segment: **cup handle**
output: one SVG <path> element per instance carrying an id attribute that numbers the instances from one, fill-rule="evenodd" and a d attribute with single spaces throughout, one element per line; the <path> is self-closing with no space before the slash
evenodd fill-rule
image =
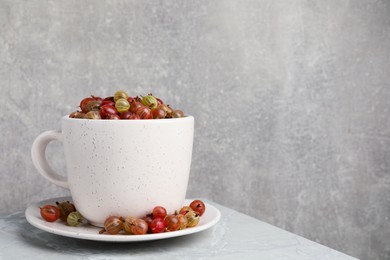
<path id="1" fill-rule="evenodd" d="M 46 154 L 45 154 L 47 146 L 51 141 L 56 140 L 63 142 L 63 136 L 61 132 L 57 131 L 47 131 L 40 134 L 34 141 L 32 146 L 31 153 L 33 163 L 41 175 L 54 184 L 63 188 L 69 189 L 67 178 L 56 173 L 51 167 L 48 163 L 46 158 Z"/>

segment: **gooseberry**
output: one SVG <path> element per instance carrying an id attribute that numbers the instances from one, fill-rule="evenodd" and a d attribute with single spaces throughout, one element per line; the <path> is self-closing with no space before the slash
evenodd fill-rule
<path id="1" fill-rule="evenodd" d="M 180 224 L 179 219 L 176 215 L 167 215 L 164 220 L 166 228 L 164 229 L 167 231 L 175 231 L 179 229 L 180 228 Z"/>
<path id="2" fill-rule="evenodd" d="M 101 105 L 100 111 L 100 115 L 102 119 L 106 119 L 110 116 L 109 115 L 113 114 L 117 114 L 117 112 L 116 108 L 110 105 L 103 105 L 102 107 Z"/>
<path id="3" fill-rule="evenodd" d="M 157 109 L 152 110 L 152 113 L 153 119 L 160 119 L 165 118 L 167 113 L 166 112 L 165 110 L 159 107 L 155 108 Z"/>
<path id="4" fill-rule="evenodd" d="M 153 208 L 152 213 L 154 219 L 159 218 L 164 219 L 167 214 L 167 212 L 165 208 L 161 206 L 157 206 Z"/>
<path id="5" fill-rule="evenodd" d="M 84 98 L 80 103 L 80 108 L 84 113 L 89 112 L 85 110 L 86 105 L 91 101 L 95 101 L 96 100 L 92 97 L 86 97 L 88 98 Z"/>
<path id="6" fill-rule="evenodd" d="M 187 219 L 187 227 L 192 227 L 196 226 L 199 222 L 200 218 L 200 215 L 198 213 L 194 211 L 192 211 L 188 212 L 185 216 Z"/>
<path id="7" fill-rule="evenodd" d="M 202 216 L 206 209 L 205 204 L 200 200 L 194 200 L 189 206 L 195 211 L 199 213 L 200 216 Z"/>
<path id="8" fill-rule="evenodd" d="M 128 94 L 125 91 L 121 90 L 119 91 L 117 91 L 114 95 L 113 100 L 114 98 L 114 102 L 115 102 L 119 99 L 124 98 L 122 99 L 126 99 L 128 98 Z"/>
<path id="9" fill-rule="evenodd" d="M 153 110 L 153 109 L 157 108 L 158 104 L 158 101 L 157 100 L 153 95 L 149 94 L 148 95 L 143 97 L 141 101 L 142 105 L 143 105 Z"/>
<path id="10" fill-rule="evenodd" d="M 146 221 L 142 219 L 136 219 L 132 222 L 131 226 L 131 230 L 132 234 L 137 235 L 142 235 L 147 233 L 148 229 L 148 225 Z"/>
<path id="11" fill-rule="evenodd" d="M 179 118 L 184 117 L 184 115 L 183 111 L 179 110 L 175 110 L 171 113 L 171 117 L 174 118 Z"/>
<path id="12" fill-rule="evenodd" d="M 84 108 L 83 112 L 86 113 L 88 113 L 90 111 L 94 111 L 94 110 L 98 111 L 100 108 L 100 106 L 101 102 L 99 101 L 94 100 L 89 102 L 88 102 Z"/>
<path id="13" fill-rule="evenodd" d="M 130 106 L 130 110 L 129 111 L 133 113 L 135 113 L 138 108 L 143 106 L 141 103 L 136 101 L 137 102 L 132 102 Z"/>
<path id="14" fill-rule="evenodd" d="M 151 110 L 148 108 L 144 106 L 141 106 L 143 107 L 139 107 L 136 111 L 135 114 L 139 115 L 141 119 L 151 119 L 152 117 Z"/>
<path id="15" fill-rule="evenodd" d="M 101 119 L 100 112 L 98 111 L 89 111 L 85 116 L 86 119 Z"/>
<path id="16" fill-rule="evenodd" d="M 73 211 L 75 212 L 72 212 L 68 215 L 67 220 L 67 224 L 70 226 L 76 226 L 80 224 L 81 223 L 82 223 L 83 218 L 81 214 L 77 211 Z"/>
<path id="17" fill-rule="evenodd" d="M 71 118 L 76 118 L 81 119 L 86 118 L 86 114 L 83 113 L 78 111 L 74 111 L 76 112 L 72 112 L 69 116 Z"/>
<path id="18" fill-rule="evenodd" d="M 68 201 L 64 201 L 62 202 L 56 202 L 58 208 L 60 213 L 60 219 L 63 221 L 67 221 L 67 218 L 70 213 L 76 211 L 75 206 L 71 203 Z"/>
<path id="19" fill-rule="evenodd" d="M 121 113 L 129 110 L 130 106 L 129 101 L 128 103 L 127 99 L 122 98 L 118 99 L 115 103 L 115 107 L 119 113 Z"/>
<path id="20" fill-rule="evenodd" d="M 44 205 L 44 206 L 40 208 L 40 213 L 43 219 L 44 219 L 49 222 L 53 222 L 57 220 L 58 219 L 60 215 L 60 211 L 59 211 L 58 207 L 57 207 L 53 205 Z"/>
<path id="21" fill-rule="evenodd" d="M 164 221 L 162 220 L 164 219 L 159 218 L 155 218 L 150 224 L 150 229 L 152 233 L 160 233 L 164 232 L 166 226 Z"/>
<path id="22" fill-rule="evenodd" d="M 105 232 L 107 232 L 110 234 L 114 235 L 119 233 L 123 228 L 123 221 L 121 217 L 115 216 L 111 216 L 107 218 L 104 223 L 104 229 L 99 232 L 101 234 Z"/>
<path id="23" fill-rule="evenodd" d="M 120 119 L 131 119 L 129 118 L 133 115 L 130 111 L 126 111 L 122 113 L 120 113 Z"/>
<path id="24" fill-rule="evenodd" d="M 172 113 L 173 111 L 170 107 L 164 104 L 162 104 L 157 107 L 163 109 L 166 113 L 167 115 Z"/>

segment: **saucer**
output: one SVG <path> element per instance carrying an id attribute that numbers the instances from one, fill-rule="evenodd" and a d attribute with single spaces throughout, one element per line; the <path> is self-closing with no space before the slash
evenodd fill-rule
<path id="1" fill-rule="evenodd" d="M 30 205 L 25 212 L 26 220 L 32 225 L 44 231 L 58 235 L 80 239 L 99 241 L 116 242 L 136 242 L 163 239 L 187 235 L 203 231 L 212 227 L 221 219 L 221 213 L 217 208 L 209 204 L 205 203 L 206 207 L 206 211 L 200 218 L 200 220 L 197 226 L 176 231 L 155 234 L 135 235 L 130 235 L 122 234 L 112 235 L 105 233 L 100 235 L 99 232 L 102 228 L 91 225 L 87 223 L 82 223 L 75 227 L 68 226 L 67 224 L 59 220 L 52 222 L 47 222 L 41 217 L 39 208 L 47 204 L 54 205 L 56 201 L 72 201 L 72 197 L 60 197 L 46 200 Z M 183 206 L 188 205 L 194 200 L 191 199 L 186 199 Z"/>

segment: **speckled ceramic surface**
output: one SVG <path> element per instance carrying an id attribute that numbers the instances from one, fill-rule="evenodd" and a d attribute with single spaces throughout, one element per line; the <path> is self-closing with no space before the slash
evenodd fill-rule
<path id="1" fill-rule="evenodd" d="M 184 203 L 189 176 L 192 152 L 194 120 L 192 116 L 176 119 L 148 120 L 89 120 L 71 119 L 66 116 L 62 118 L 62 133 L 51 131 L 41 134 L 35 141 L 32 148 L 32 155 L 33 161 L 40 173 L 50 181 L 61 187 L 69 188 L 76 208 L 94 225 L 102 226 L 105 219 L 111 215 L 131 216 L 139 217 L 144 215 L 157 205 L 163 205 L 169 213 L 179 208 Z M 63 142 L 67 171 L 67 179 L 56 174 L 49 166 L 44 156 L 46 145 L 52 140 L 59 140 Z"/>
<path id="2" fill-rule="evenodd" d="M 25 213 L 27 221 L 34 226 L 40 229 L 54 234 L 81 239 L 101 241 L 124 242 L 134 242 L 154 240 L 169 238 L 187 235 L 199 232 L 207 229 L 215 225 L 221 219 L 221 212 L 215 207 L 206 203 L 206 212 L 202 216 L 197 226 L 173 232 L 168 232 L 157 234 L 135 235 L 124 235 L 120 234 L 116 235 L 103 234 L 99 234 L 101 228 L 93 226 L 87 223 L 83 223 L 76 227 L 67 226 L 65 223 L 59 221 L 53 222 L 46 222 L 40 215 L 39 208 L 46 204 L 50 204 L 55 205 L 55 201 L 60 201 L 67 200 L 72 201 L 72 197 L 62 197 L 58 198 L 53 198 L 33 204 L 26 209 Z M 186 199 L 182 205 L 189 205 L 192 201 L 192 199 Z"/>

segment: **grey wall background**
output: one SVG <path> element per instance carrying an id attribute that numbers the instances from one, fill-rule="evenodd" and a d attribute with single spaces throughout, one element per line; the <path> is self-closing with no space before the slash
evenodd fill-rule
<path id="1" fill-rule="evenodd" d="M 161 1 L 13 1 L 0 0 L 0 174 L 0 213 L 22 210 L 30 203 L 67 193 L 39 176 L 30 159 L 30 147 L 35 137 L 44 130 L 59 129 L 59 117 L 73 111 L 82 98 L 91 94 L 106 96 L 125 88 L 130 94 L 153 93 L 196 117 L 196 133 L 188 197 L 206 197 L 257 218 L 362 259 L 390 259 L 390 123 L 388 116 L 390 105 L 389 73 L 390 69 L 390 3 L 386 1 Z M 50 144 L 48 156 L 55 169 L 65 172 L 60 143 Z"/>

